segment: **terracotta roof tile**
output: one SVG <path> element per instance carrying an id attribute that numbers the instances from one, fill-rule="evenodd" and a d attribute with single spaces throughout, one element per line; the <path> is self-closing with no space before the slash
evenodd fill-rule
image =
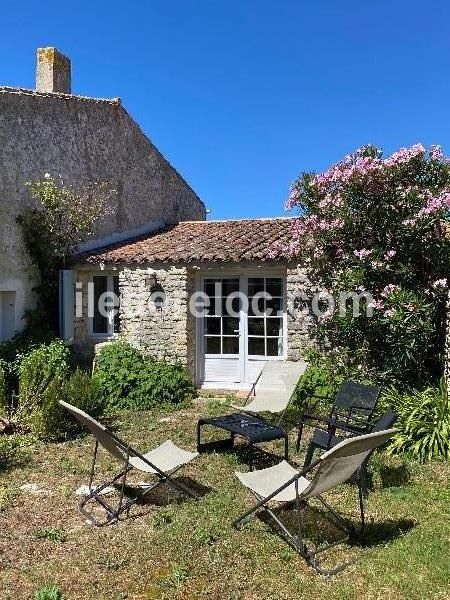
<path id="1" fill-rule="evenodd" d="M 265 261 L 271 259 L 270 253 L 276 243 L 290 240 L 293 218 L 276 218 L 270 219 L 183 222 L 152 233 L 144 235 L 125 241 L 78 255 L 78 261 L 85 263 L 96 264 L 101 262 L 107 264 L 118 264 L 122 263 L 135 264 L 158 262 L 184 262 L 207 261 L 220 262 Z"/>

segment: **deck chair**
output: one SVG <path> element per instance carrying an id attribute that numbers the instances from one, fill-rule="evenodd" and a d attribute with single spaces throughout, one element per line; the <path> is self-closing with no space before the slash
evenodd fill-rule
<path id="1" fill-rule="evenodd" d="M 158 486 L 165 482 L 189 496 L 195 498 L 195 494 L 179 481 L 173 477 L 174 473 L 197 457 L 199 453 L 186 451 L 178 447 L 170 440 L 165 442 L 153 450 L 145 454 L 141 454 L 83 411 L 63 401 L 58 402 L 88 429 L 95 439 L 95 444 L 93 458 L 88 487 L 89 492 L 81 501 L 79 507 L 80 512 L 93 524 L 97 526 L 105 525 L 117 520 L 123 512 L 128 510 L 138 500 L 125 495 L 126 482 L 128 473 L 134 469 L 154 477 L 155 481 L 144 487 L 143 497 Z M 111 479 L 93 487 L 93 481 L 99 444 L 123 465 L 119 472 Z M 114 484 L 118 487 L 120 496 L 116 507 L 112 506 L 102 496 L 102 492 Z M 92 513 L 86 510 L 86 505 L 92 501 L 96 502 L 106 511 L 106 519 L 102 521 L 97 520 Z"/>
<path id="2" fill-rule="evenodd" d="M 290 361 L 267 361 L 260 374 L 254 383 L 247 397 L 248 404 L 242 406 L 231 404 L 232 407 L 244 413 L 254 414 L 269 413 L 281 415 L 279 421 L 280 423 L 284 414 L 292 398 L 299 380 L 307 368 L 307 363 L 300 361 L 296 362 Z"/>
<path id="3" fill-rule="evenodd" d="M 313 422 L 320 423 L 322 427 L 326 427 L 329 433 L 334 434 L 338 428 L 348 433 L 359 434 L 367 433 L 370 428 L 370 423 L 380 395 L 381 388 L 366 385 L 347 380 L 342 383 L 337 393 L 330 411 L 327 416 L 316 414 L 312 414 L 309 407 L 301 415 L 299 421 L 297 442 L 296 446 L 297 452 L 299 451 L 304 425 Z M 312 409 L 315 410 L 320 403 L 328 398 L 316 397 L 317 401 L 313 404 Z"/>
<path id="4" fill-rule="evenodd" d="M 260 509 L 264 509 L 280 529 L 287 542 L 318 572 L 325 575 L 331 575 L 344 569 L 349 563 L 340 564 L 329 570 L 322 568 L 317 558 L 318 554 L 354 536 L 363 532 L 365 522 L 363 493 L 359 484 L 359 502 L 361 518 L 361 527 L 358 533 L 355 527 L 337 512 L 322 498 L 322 494 L 349 480 L 376 448 L 384 444 L 397 432 L 396 428 L 363 435 L 345 440 L 326 452 L 317 460 L 300 472 L 293 468 L 286 460 L 275 466 L 247 473 L 237 472 L 235 474 L 242 484 L 248 488 L 257 500 L 256 504 L 232 523 L 237 529 L 247 518 Z M 302 537 L 302 518 L 306 502 L 312 498 L 317 498 L 328 510 L 338 527 L 347 535 L 332 543 L 327 544 L 314 550 L 307 547 Z M 269 506 L 270 501 L 281 503 L 295 503 L 298 525 L 298 533 L 291 533 Z M 307 479 L 305 475 L 315 469 L 315 473 L 311 479 Z"/>
<path id="5" fill-rule="evenodd" d="M 355 436 L 354 432 L 346 436 L 338 436 L 319 428 L 316 428 L 307 449 L 303 466 L 305 469 L 312 461 L 313 455 L 317 449 L 325 451 L 335 446 L 348 437 Z M 376 432 L 392 428 L 397 418 L 397 414 L 395 413 L 389 407 L 381 417 L 370 426 L 370 433 Z"/>

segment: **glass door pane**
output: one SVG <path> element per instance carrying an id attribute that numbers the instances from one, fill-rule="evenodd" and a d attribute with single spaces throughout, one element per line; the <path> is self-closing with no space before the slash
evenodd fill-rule
<path id="1" fill-rule="evenodd" d="M 248 292 L 249 310 L 247 318 L 248 330 L 247 350 L 249 356 L 268 357 L 283 356 L 283 341 L 284 337 L 283 326 L 283 310 L 284 306 L 283 289 L 283 278 L 266 277 L 248 278 Z"/>
<path id="2" fill-rule="evenodd" d="M 209 307 L 205 312 L 205 324 L 204 328 L 205 342 L 205 353 L 208 355 L 228 355 L 239 356 L 239 333 L 240 327 L 239 304 L 238 298 L 231 296 L 239 292 L 240 286 L 240 282 L 239 278 L 214 278 L 204 280 L 204 291 L 209 300 Z"/>

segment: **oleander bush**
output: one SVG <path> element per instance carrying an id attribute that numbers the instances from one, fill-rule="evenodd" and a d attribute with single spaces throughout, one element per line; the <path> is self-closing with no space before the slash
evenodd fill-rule
<path id="1" fill-rule="evenodd" d="M 299 210 L 300 218 L 293 220 L 291 240 L 274 248 L 273 257 L 299 258 L 315 288 L 323 291 L 319 309 L 315 313 L 317 342 L 325 356 L 333 351 L 335 360 L 357 362 L 363 370 L 375 371 L 378 379 L 397 386 L 422 386 L 424 382 L 436 384 L 442 374 L 445 332 L 445 307 L 448 290 L 448 266 L 450 262 L 450 162 L 437 145 L 426 150 L 420 143 L 385 157 L 380 149 L 373 146 L 364 146 L 320 174 L 303 173 L 292 186 L 286 208 Z M 354 309 L 354 302 L 348 298 L 348 294 L 359 300 L 359 311 Z"/>
<path id="2" fill-rule="evenodd" d="M 180 404 L 192 398 L 194 394 L 194 389 L 188 372 L 181 364 L 172 364 L 163 360 L 156 360 L 145 355 L 125 341 L 119 341 L 107 345 L 101 349 L 96 358 L 96 366 L 94 376 L 99 383 L 104 400 L 109 407 L 116 408 L 124 408 L 147 409 L 157 405 Z"/>

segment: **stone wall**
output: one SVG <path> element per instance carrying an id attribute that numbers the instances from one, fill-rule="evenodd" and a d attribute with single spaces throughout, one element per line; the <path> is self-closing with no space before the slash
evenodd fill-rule
<path id="1" fill-rule="evenodd" d="M 108 181 L 117 192 L 113 214 L 100 223 L 94 237 L 100 237 L 137 228 L 151 221 L 173 223 L 183 220 L 204 220 L 206 208 L 190 187 L 147 138 L 122 106 L 120 100 L 100 100 L 53 93 L 36 93 L 31 91 L 0 87 L 0 291 L 16 291 L 16 329 L 21 329 L 24 310 L 34 305 L 32 288 L 36 285 L 37 277 L 24 248 L 21 233 L 15 219 L 33 204 L 24 185 L 26 181 L 41 178 L 46 172 L 62 176 L 66 183 L 80 186 L 92 181 Z"/>
<path id="2" fill-rule="evenodd" d="M 311 294 L 311 285 L 307 278 L 305 270 L 299 265 L 289 265 L 287 269 L 286 278 L 287 312 L 287 350 L 288 360 L 298 360 L 304 358 L 304 351 L 314 343 L 314 321 L 310 312 L 310 304 L 302 299 L 310 298 Z"/>
<path id="3" fill-rule="evenodd" d="M 120 272 L 119 279 L 121 302 L 120 316 L 121 320 L 121 334 L 127 339 L 134 343 L 145 346 L 149 354 L 157 358 L 164 358 L 170 361 L 178 361 L 189 368 L 194 376 L 194 368 L 192 348 L 193 339 L 188 334 L 188 312 L 189 290 L 192 285 L 187 268 L 183 266 L 167 265 L 153 265 L 147 268 L 125 268 Z M 155 304 L 147 281 L 150 275 L 156 275 L 157 285 L 164 292 L 165 300 L 160 310 Z"/>

